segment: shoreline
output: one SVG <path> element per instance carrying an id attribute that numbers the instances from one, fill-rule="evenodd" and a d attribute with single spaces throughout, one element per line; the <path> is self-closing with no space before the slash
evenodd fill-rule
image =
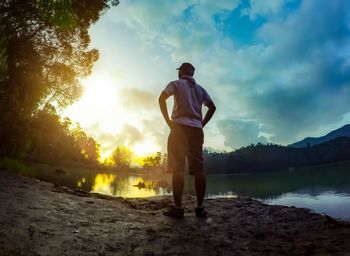
<path id="1" fill-rule="evenodd" d="M 125 199 L 79 191 L 5 171 L 0 171 L 0 198 L 2 206 L 0 212 L 1 235 L 0 240 L 0 251 L 5 255 L 170 255 L 307 255 L 350 255 L 350 222 L 334 219 L 328 216 L 313 213 L 308 209 L 265 204 L 258 201 L 246 198 L 206 199 L 205 204 L 210 214 L 207 220 L 197 219 L 194 214 L 195 197 L 184 195 L 185 216 L 184 220 L 174 220 L 162 215 L 162 210 L 173 202 L 171 196 L 162 196 L 138 199 Z"/>
<path id="2" fill-rule="evenodd" d="M 261 174 L 240 174 L 208 175 L 208 188 L 206 198 L 216 198 L 249 197 L 267 204 L 279 204 L 287 206 L 292 206 L 309 208 L 318 213 L 323 214 L 327 214 L 334 218 L 340 218 L 347 221 L 350 221 L 349 210 L 349 198 L 344 196 L 336 196 L 329 195 L 330 205 L 325 198 L 322 197 L 321 201 L 316 202 L 316 197 L 324 195 L 326 190 L 322 189 L 315 194 L 303 188 L 309 188 L 316 178 L 318 186 L 331 187 L 339 195 L 343 192 L 342 186 L 350 184 L 350 179 L 348 178 L 347 171 L 348 164 L 342 164 L 342 168 L 338 169 L 340 177 L 335 177 L 330 168 L 315 169 L 286 172 L 273 172 Z M 94 192 L 117 196 L 122 196 L 127 198 L 135 196 L 139 198 L 160 195 L 171 195 L 171 174 L 167 173 L 140 173 L 129 172 L 109 173 L 102 170 L 94 169 L 86 170 L 83 168 L 72 168 L 40 164 L 32 167 L 36 169 L 36 173 L 28 174 L 28 176 L 74 189 L 82 189 L 88 192 Z M 195 194 L 193 187 L 193 177 L 186 174 L 186 180 L 185 193 Z M 304 191 L 307 201 L 293 194 L 301 189 Z M 146 189 L 137 186 L 140 181 L 144 184 L 148 184 Z M 258 182 L 261 189 L 255 188 L 253 182 Z M 105 188 L 109 183 L 110 189 Z M 226 183 L 226 179 L 233 180 Z M 339 185 L 340 180 L 342 180 L 342 185 Z M 347 195 L 350 193 L 346 190 Z"/>
<path id="3" fill-rule="evenodd" d="M 166 170 L 160 168 L 156 168 L 152 170 L 147 169 L 140 167 L 130 167 L 125 169 L 120 169 L 113 167 L 95 165 L 61 165 L 46 163 L 33 162 L 27 161 L 22 162 L 29 166 L 36 167 L 34 168 L 48 169 L 55 168 L 71 170 L 74 169 L 81 169 L 88 170 L 92 172 L 99 172 L 96 170 L 102 171 L 113 174 L 123 173 L 127 173 L 141 175 L 146 175 L 150 172 L 157 174 L 163 173 L 161 174 L 167 173 Z M 235 175 L 239 176 L 256 174 L 279 173 L 283 173 L 283 172 L 287 173 L 297 171 L 302 171 L 305 169 L 330 167 L 348 165 L 350 164 L 350 159 L 345 161 L 335 162 L 322 164 L 294 167 L 296 166 L 291 166 L 288 168 L 269 171 L 251 171 L 253 172 L 238 171 L 230 170 L 232 171 L 214 173 L 216 172 L 207 172 L 207 175 Z"/>

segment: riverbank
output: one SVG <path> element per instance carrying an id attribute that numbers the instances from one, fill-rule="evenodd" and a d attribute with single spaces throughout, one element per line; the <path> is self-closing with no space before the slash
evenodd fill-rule
<path id="1" fill-rule="evenodd" d="M 185 220 L 173 220 L 162 215 L 162 210 L 171 204 L 171 197 L 157 197 L 145 199 L 122 199 L 74 190 L 5 171 L 0 171 L 0 249 L 1 255 L 170 255 L 316 255 L 350 255 L 350 223 L 313 213 L 306 209 L 290 207 L 266 205 L 258 201 L 247 199 L 220 199 L 206 200 L 206 204 L 211 216 L 206 220 L 195 219 L 193 211 L 195 198 L 185 195 Z"/>

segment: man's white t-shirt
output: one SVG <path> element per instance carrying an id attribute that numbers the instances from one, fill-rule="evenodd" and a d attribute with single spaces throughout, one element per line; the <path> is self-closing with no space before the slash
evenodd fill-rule
<path id="1" fill-rule="evenodd" d="M 174 122 L 185 125 L 193 127 L 202 128 L 202 105 L 206 106 L 213 101 L 212 100 L 204 88 L 197 84 L 192 77 L 188 77 L 188 79 L 182 79 L 170 82 L 163 91 L 169 96 L 174 95 L 174 104 L 172 113 L 171 118 Z M 187 80 L 193 81 L 191 82 Z"/>

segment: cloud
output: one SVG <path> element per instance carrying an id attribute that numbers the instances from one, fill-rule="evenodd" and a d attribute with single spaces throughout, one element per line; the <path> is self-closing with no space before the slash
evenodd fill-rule
<path id="1" fill-rule="evenodd" d="M 104 132 L 105 133 L 97 132 L 96 133 L 94 136 L 94 137 L 99 145 L 100 143 L 101 148 L 103 152 L 109 151 L 112 152 L 119 144 L 118 137 L 117 135 L 112 133 L 108 133 Z"/>
<path id="2" fill-rule="evenodd" d="M 184 61 L 191 61 L 196 67 L 196 80 L 205 87 L 214 100 L 218 107 L 214 122 L 209 124 L 211 131 L 221 133 L 227 146 L 235 147 L 266 140 L 260 133 L 273 134 L 269 139 L 278 143 L 290 143 L 312 133 L 320 128 L 333 123 L 339 123 L 350 109 L 350 2 L 337 0 L 331 1 L 308 0 L 300 2 L 292 8 L 285 6 L 293 1 L 272 0 L 268 1 L 250 0 L 250 7 L 243 6 L 240 1 L 203 1 L 195 0 L 163 1 L 159 0 L 149 1 L 124 1 L 108 16 L 112 23 L 111 28 L 118 28 L 121 34 L 112 43 L 116 62 L 113 66 L 118 66 L 118 58 L 122 60 L 119 64 L 125 76 L 135 85 L 139 85 L 139 89 L 125 89 L 123 101 L 126 108 L 133 111 L 142 108 L 149 112 L 148 116 L 143 113 L 137 130 L 145 136 L 152 136 L 163 146 L 166 141 L 167 131 L 159 112 L 155 113 L 152 104 L 156 105 L 156 96 L 171 79 L 176 79 L 175 67 Z M 254 38 L 248 43 L 238 45 L 229 28 L 238 24 L 232 24 L 230 16 L 238 14 L 241 22 L 245 22 Z M 128 78 L 126 67 L 132 70 Z M 262 21 L 257 22 L 258 17 L 263 17 Z M 147 90 L 142 86 L 147 82 Z M 143 120 L 146 115 L 148 121 Z"/>
<path id="3" fill-rule="evenodd" d="M 238 7 L 240 2 L 239 0 L 206 1 L 193 0 L 163 1 L 159 0 L 149 1 L 134 0 L 132 1 L 125 1 L 118 6 L 119 9 L 115 9 L 115 15 L 110 15 L 113 21 L 119 24 L 121 23 L 126 26 L 131 30 L 136 31 L 145 44 L 154 45 L 168 52 L 174 62 L 182 62 L 185 58 L 195 60 L 198 56 L 202 56 L 204 51 L 210 50 L 210 47 L 213 41 L 220 40 L 220 32 L 216 26 L 215 18 L 221 15 L 226 15 L 231 11 Z M 121 16 L 119 12 L 124 13 Z"/>
<path id="4" fill-rule="evenodd" d="M 252 121 L 247 121 L 227 119 L 226 120 L 222 120 L 218 122 L 218 127 L 220 132 L 224 135 L 225 139 L 225 145 L 231 147 L 232 149 L 236 149 L 243 146 L 246 146 L 252 143 L 256 144 L 258 142 L 262 143 L 266 143 L 267 139 L 263 136 L 260 135 L 259 126 L 256 122 Z"/>
<path id="5" fill-rule="evenodd" d="M 145 137 L 152 138 L 159 146 L 160 144 L 161 150 L 162 152 L 166 152 L 167 146 L 167 140 L 169 132 L 169 129 L 162 118 L 156 118 L 158 117 L 151 119 L 146 119 L 142 120 L 142 124 L 144 128 L 145 133 Z"/>
<path id="6" fill-rule="evenodd" d="M 350 35 L 345 18 L 350 6 L 348 2 L 338 1 L 331 2 L 315 1 L 304 1 L 299 10 L 288 15 L 285 20 L 271 21 L 266 23 L 259 29 L 258 33 L 263 42 L 260 53 L 250 57 L 251 68 L 257 70 L 251 81 L 246 81 L 246 86 L 255 85 L 245 97 L 246 108 L 249 109 L 251 117 L 264 124 L 265 131 L 275 135 L 272 139 L 278 142 L 291 141 L 308 133 L 327 123 L 336 123 L 349 111 L 350 103 L 349 99 L 350 81 L 349 49 Z M 247 50 L 242 54 L 247 56 Z M 314 15 L 317 11 L 318 15 Z"/>
<path id="7" fill-rule="evenodd" d="M 129 147 L 135 146 L 136 144 L 141 143 L 144 139 L 145 138 L 143 134 L 140 130 L 133 126 L 126 124 L 124 124 L 120 132 L 116 133 L 104 132 L 99 131 L 101 130 L 92 130 L 92 127 L 86 129 L 89 130 L 89 135 L 94 137 L 96 141 L 100 144 L 102 149 L 104 152 L 109 151 L 113 151 L 117 146 L 122 145 Z"/>
<path id="8" fill-rule="evenodd" d="M 121 91 L 123 106 L 128 109 L 136 110 L 140 111 L 153 109 L 158 106 L 157 100 L 156 96 L 152 93 L 140 89 L 134 88 L 127 88 L 129 89 L 124 89 Z"/>
<path id="9" fill-rule="evenodd" d="M 259 0 L 250 0 L 250 7 L 246 8 L 245 8 L 240 12 L 244 15 L 248 15 L 249 16 L 251 20 L 255 20 L 258 16 L 268 16 L 272 14 L 276 14 L 276 13 L 280 12 L 284 4 L 285 4 L 289 1 L 281 0 L 265 0 L 263 1 Z"/>
<path id="10" fill-rule="evenodd" d="M 312 89 L 306 88 L 295 90 L 294 92 L 283 88 L 276 88 L 258 95 L 251 95 L 247 102 L 249 104 L 254 116 L 261 117 L 257 120 L 263 121 L 263 126 L 262 131 L 269 132 L 273 131 L 273 135 L 270 139 L 275 142 L 279 142 L 288 140 L 293 141 L 297 137 L 301 138 L 311 134 L 312 131 L 317 129 L 321 124 L 335 123 L 340 121 L 343 114 L 347 112 L 350 98 L 349 95 L 345 95 L 340 91 L 332 95 L 326 93 L 318 94 Z"/>
<path id="11" fill-rule="evenodd" d="M 142 141 L 144 137 L 140 130 L 133 126 L 126 124 L 124 124 L 123 128 L 117 135 L 117 140 L 119 145 L 133 146 L 137 143 Z"/>
<path id="12" fill-rule="evenodd" d="M 116 13 L 122 10 L 123 15 L 116 16 L 112 19 L 117 22 L 121 22 L 132 29 L 139 29 L 142 34 L 147 34 L 144 32 L 149 32 L 153 35 L 161 35 L 163 31 L 156 30 L 161 27 L 164 28 L 171 24 L 177 25 L 180 24 L 192 23 L 196 22 L 205 23 L 210 26 L 212 26 L 212 20 L 214 15 L 221 14 L 231 11 L 238 7 L 240 0 L 223 0 L 219 1 L 203 0 L 182 0 L 172 1 L 154 0 L 150 1 L 136 0 L 124 0 L 115 10 Z M 192 15 L 193 15 L 199 20 L 194 20 Z"/>
<path id="13" fill-rule="evenodd" d="M 259 39 L 257 43 L 240 47 L 225 47 L 221 49 L 217 45 L 213 45 L 215 58 L 209 59 L 206 69 L 215 71 L 210 73 L 213 78 L 205 78 L 213 83 L 217 80 L 220 89 L 214 92 L 216 98 L 220 99 L 221 111 L 226 113 L 221 118 L 233 117 L 234 120 L 255 120 L 263 126 L 259 130 L 273 135 L 270 139 L 278 143 L 285 143 L 292 142 L 305 136 L 313 136 L 312 132 L 330 123 L 338 124 L 349 110 L 350 72 L 349 51 L 350 40 L 349 19 L 350 2 L 336 1 L 332 2 L 314 1 L 309 0 L 301 3 L 300 8 L 264 23 L 261 27 L 257 28 L 256 34 Z M 218 66 L 220 75 L 215 74 Z"/>

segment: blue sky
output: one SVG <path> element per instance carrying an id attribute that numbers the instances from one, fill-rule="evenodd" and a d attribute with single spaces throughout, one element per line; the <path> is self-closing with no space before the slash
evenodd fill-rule
<path id="1" fill-rule="evenodd" d="M 124 0 L 116 7 L 108 11 L 91 29 L 91 46 L 99 50 L 100 58 L 94 68 L 93 74 L 102 74 L 109 79 L 119 93 L 118 104 L 111 106 L 120 109 L 129 117 L 123 118 L 119 115 L 112 116 L 113 122 L 119 123 L 118 129 L 114 130 L 103 129 L 98 119 L 83 123 L 77 111 L 72 118 L 81 122 L 84 127 L 100 141 L 110 141 L 113 145 L 122 143 L 135 144 L 149 137 L 164 150 L 168 131 L 159 111 L 157 97 L 168 82 L 177 78 L 176 68 L 184 61 L 191 62 L 196 68 L 195 79 L 209 92 L 217 106 L 217 112 L 212 121 L 205 129 L 206 137 L 205 146 L 220 149 L 230 150 L 253 143 L 268 142 L 287 144 L 300 140 L 307 136 L 319 136 L 350 122 L 350 1 L 344 0 L 224 0 L 218 1 L 196 0 L 148 0 Z M 125 137 L 131 138 L 125 143 Z"/>

